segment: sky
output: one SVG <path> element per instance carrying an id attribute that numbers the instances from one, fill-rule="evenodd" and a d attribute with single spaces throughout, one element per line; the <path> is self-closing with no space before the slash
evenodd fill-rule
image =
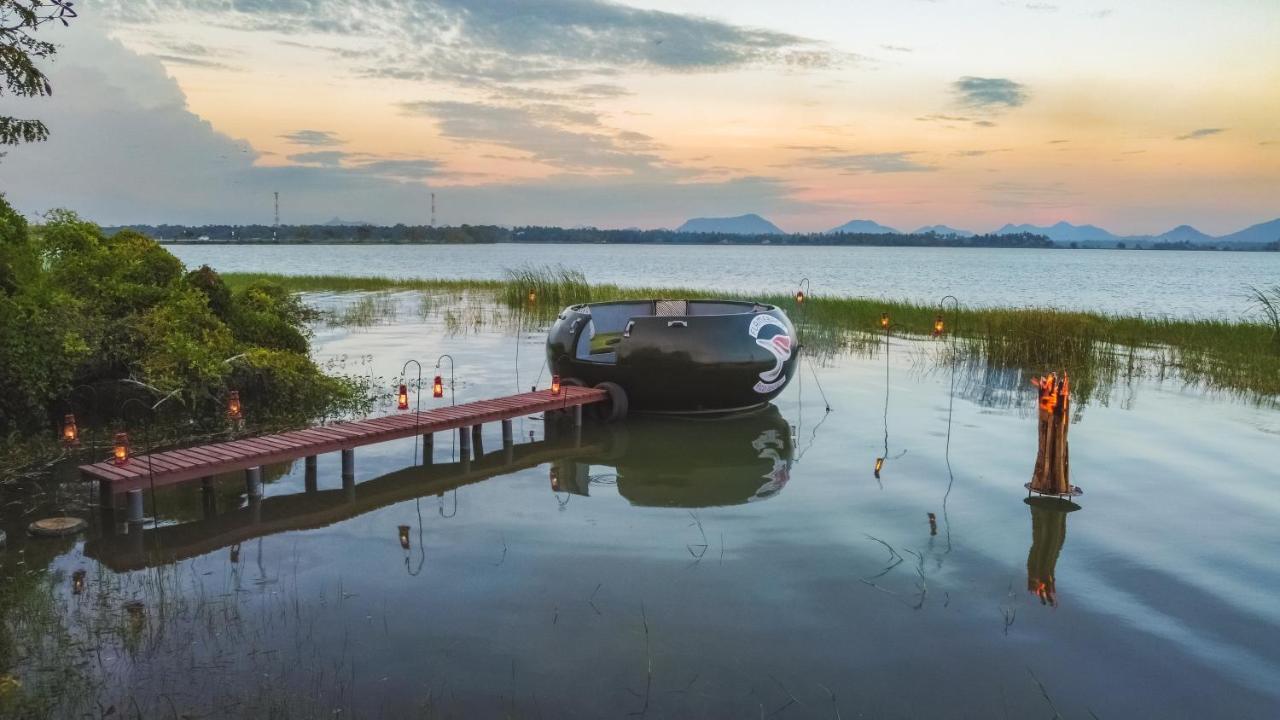
<path id="1" fill-rule="evenodd" d="M 754 0 L 263 0 L 81 0 L 71 26 L 40 30 L 61 48 L 48 69 L 55 95 L 40 100 L 0 96 L 0 113 L 44 119 L 53 134 L 48 142 L 13 148 L 0 161 L 0 191 L 25 214 L 64 206 L 100 223 L 270 223 L 277 190 L 282 223 L 353 221 L 426 224 L 435 192 L 437 223 L 672 228 L 691 217 L 759 213 L 790 232 L 822 231 L 859 217 L 906 230 L 937 223 L 983 233 L 1007 223 L 1093 223 L 1121 234 L 1155 234 L 1185 223 L 1219 235 L 1280 216 L 1280 5 L 1276 0 L 1056 0 L 868 0 L 841 2 Z"/>

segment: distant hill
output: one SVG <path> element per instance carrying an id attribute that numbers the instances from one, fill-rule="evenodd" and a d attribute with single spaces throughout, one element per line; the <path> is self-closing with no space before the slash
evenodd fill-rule
<path id="1" fill-rule="evenodd" d="M 939 225 L 930 225 L 919 228 L 912 234 L 926 234 L 933 233 L 942 236 L 973 237 L 975 233 L 966 230 L 953 228 L 946 225 L 937 224 Z"/>
<path id="2" fill-rule="evenodd" d="M 335 217 L 323 224 L 327 226 L 340 227 L 358 227 L 371 225 L 370 223 L 363 221 L 359 221 L 345 220 L 339 217 Z"/>
<path id="3" fill-rule="evenodd" d="M 901 234 L 898 230 L 869 220 L 855 219 L 826 232 L 831 233 L 866 234 Z"/>
<path id="4" fill-rule="evenodd" d="M 1184 224 L 1155 237 L 1157 241 L 1172 242 L 1207 243 L 1216 240 L 1213 236 L 1208 235 L 1189 225 Z"/>
<path id="5" fill-rule="evenodd" d="M 1028 224 L 1007 224 L 994 233 L 998 235 L 1025 233 L 1043 235 L 1056 242 L 1111 241 L 1119 240 L 1120 237 L 1102 228 L 1092 225 L 1074 225 L 1063 220 L 1051 226 L 1039 226 Z"/>
<path id="6" fill-rule="evenodd" d="M 1271 221 L 1257 224 L 1231 234 L 1218 237 L 1218 241 L 1224 243 L 1269 243 L 1280 241 L 1280 218 Z"/>
<path id="7" fill-rule="evenodd" d="M 694 218 L 687 221 L 677 228 L 676 232 L 687 233 L 722 233 L 746 235 L 776 234 L 780 235 L 785 233 L 771 222 L 756 214 L 748 214 L 734 217 L 712 218 Z"/>

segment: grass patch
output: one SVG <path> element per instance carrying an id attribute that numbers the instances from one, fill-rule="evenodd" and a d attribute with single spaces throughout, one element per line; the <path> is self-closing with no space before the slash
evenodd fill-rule
<path id="1" fill-rule="evenodd" d="M 1280 396 L 1280 343 L 1266 310 L 1280 305 L 1280 293 L 1275 289 L 1258 294 L 1274 305 L 1258 302 L 1258 322 L 1118 315 L 1039 308 L 963 307 L 956 309 L 863 297 L 812 295 L 799 307 L 791 295 L 767 294 L 753 299 L 781 306 L 798 326 L 802 342 L 818 353 L 869 347 L 882 332 L 879 325 L 882 313 L 889 313 L 893 335 L 929 338 L 937 315 L 942 314 L 953 343 L 939 343 L 940 351 L 953 349 L 964 358 L 979 358 L 990 366 L 1039 372 L 1054 370 L 1070 372 L 1080 403 L 1118 379 L 1139 376 L 1178 377 L 1187 384 L 1273 402 Z M 549 322 L 563 307 L 576 303 L 659 297 L 690 299 L 723 296 L 716 292 L 693 288 L 622 287 L 610 284 L 589 284 L 582 272 L 561 267 L 527 267 L 509 271 L 506 280 L 418 279 L 230 274 L 223 276 L 233 286 L 264 278 L 298 292 L 412 289 L 437 293 L 488 294 L 528 321 Z"/>

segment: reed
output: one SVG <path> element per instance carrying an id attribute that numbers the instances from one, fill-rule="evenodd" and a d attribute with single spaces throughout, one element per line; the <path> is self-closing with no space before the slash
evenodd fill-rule
<path id="1" fill-rule="evenodd" d="M 1121 376 L 1176 375 L 1190 385 L 1245 395 L 1274 404 L 1280 393 L 1280 315 L 1267 315 L 1280 309 L 1280 289 L 1256 292 L 1257 315 L 1236 320 L 1120 315 L 1030 307 L 1016 308 L 965 306 L 957 310 L 926 304 L 861 297 L 812 295 L 800 306 L 791 295 L 769 294 L 754 298 L 784 308 L 799 328 L 801 342 L 818 355 L 852 349 L 873 352 L 882 313 L 890 313 L 892 334 L 923 339 L 931 337 L 935 317 L 942 313 L 946 327 L 942 340 L 954 337 L 955 343 L 938 342 L 939 355 L 959 354 L 980 358 L 991 367 L 1043 372 L 1051 369 L 1069 372 L 1083 405 L 1096 388 L 1106 386 Z M 508 271 L 504 280 L 425 279 L 229 274 L 224 276 L 232 286 L 265 278 L 298 292 L 410 290 L 489 296 L 514 311 L 525 323 L 550 321 L 563 307 L 576 303 L 656 297 L 699 298 L 723 294 L 698 288 L 623 287 L 611 284 L 590 284 L 582 272 L 559 266 L 521 268 Z"/>

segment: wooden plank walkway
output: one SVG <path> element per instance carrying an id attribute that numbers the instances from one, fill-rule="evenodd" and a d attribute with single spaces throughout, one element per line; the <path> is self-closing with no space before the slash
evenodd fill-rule
<path id="1" fill-rule="evenodd" d="M 601 390 L 565 385 L 558 396 L 543 390 L 418 412 L 412 411 L 358 421 L 342 422 L 300 430 L 131 457 L 123 466 L 108 460 L 79 467 L 83 479 L 100 481 L 104 491 L 113 494 L 146 487 L 170 485 L 224 473 L 336 451 L 349 451 L 359 446 L 502 421 L 540 412 L 569 409 L 606 400 L 607 394 Z"/>

